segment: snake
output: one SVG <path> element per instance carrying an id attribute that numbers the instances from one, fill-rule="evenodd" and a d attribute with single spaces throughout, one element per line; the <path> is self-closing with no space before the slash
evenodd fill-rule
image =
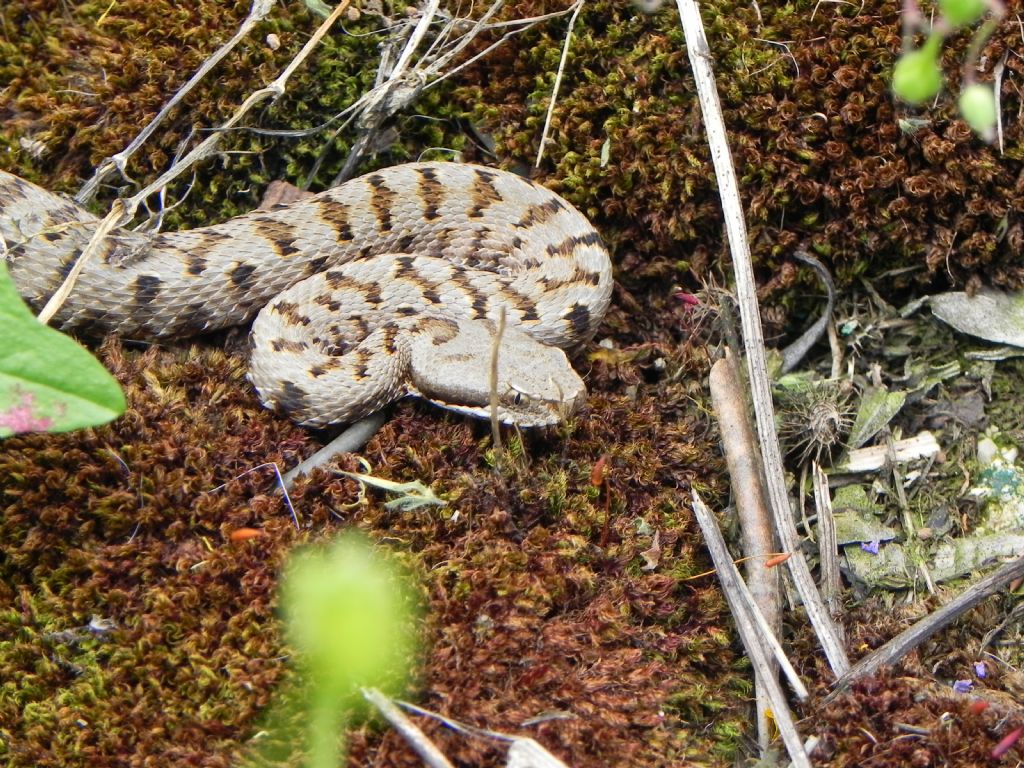
<path id="1" fill-rule="evenodd" d="M 264 405 L 312 428 L 351 423 L 405 396 L 418 396 L 453 411 L 525 427 L 553 426 L 576 413 L 586 400 L 586 387 L 567 357 L 590 341 L 608 310 L 613 286 L 610 258 L 597 230 L 575 206 L 540 184 L 510 172 L 458 162 L 416 162 L 378 170 L 301 200 L 243 214 L 218 224 L 170 233 L 114 228 L 82 268 L 68 298 L 51 321 L 63 331 L 116 334 L 129 339 L 179 339 L 251 322 L 248 377 Z M 40 308 L 65 279 L 97 229 L 99 218 L 63 195 L 52 193 L 15 175 L 0 171 L 0 253 L 18 292 L 31 307 Z"/>

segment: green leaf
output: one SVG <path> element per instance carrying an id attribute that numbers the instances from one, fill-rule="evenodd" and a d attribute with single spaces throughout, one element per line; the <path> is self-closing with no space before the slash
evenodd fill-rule
<path id="1" fill-rule="evenodd" d="M 889 392 L 885 387 L 871 388 L 865 392 L 861 401 L 848 441 L 848 446 L 852 449 L 862 446 L 879 431 L 888 424 L 904 405 L 906 398 L 906 393 L 902 391 Z"/>
<path id="2" fill-rule="evenodd" d="M 90 353 L 69 337 L 39 323 L 17 293 L 4 264 L 0 260 L 0 438 L 23 432 L 39 431 L 60 432 L 106 423 L 123 413 L 126 407 L 123 394 L 117 382 Z"/>

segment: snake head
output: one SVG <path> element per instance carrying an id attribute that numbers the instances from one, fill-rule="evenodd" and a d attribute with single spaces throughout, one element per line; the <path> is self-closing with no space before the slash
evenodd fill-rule
<path id="1" fill-rule="evenodd" d="M 497 394 L 497 416 L 502 422 L 523 427 L 550 426 L 565 420 L 581 407 L 586 397 L 586 386 L 573 369 L 564 351 L 538 342 L 517 328 L 505 327 L 497 351 L 497 377 L 491 376 L 496 332 L 495 324 L 488 320 L 460 320 L 455 332 L 437 334 L 421 333 L 412 350 L 410 393 L 423 397 L 442 407 L 479 418 L 490 419 L 492 390 Z"/>

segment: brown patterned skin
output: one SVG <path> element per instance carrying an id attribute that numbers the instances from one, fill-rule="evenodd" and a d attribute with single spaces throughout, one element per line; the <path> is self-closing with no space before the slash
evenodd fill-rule
<path id="1" fill-rule="evenodd" d="M 253 316 L 251 378 L 265 404 L 285 410 L 300 423 L 318 426 L 352 421 L 406 394 L 421 395 L 444 407 L 483 417 L 490 416 L 491 357 L 497 323 L 504 310 L 507 325 L 498 352 L 498 411 L 503 421 L 528 426 L 555 423 L 577 409 L 586 391 L 564 354 L 590 340 L 608 308 L 612 285 L 610 262 L 597 233 L 578 210 L 547 189 L 507 172 L 456 163 L 414 163 L 375 172 L 304 200 L 237 217 L 214 227 L 151 235 L 120 229 L 111 234 L 82 273 L 70 297 L 53 322 L 62 328 L 117 332 L 131 338 L 182 337 L 248 322 Z M 96 228 L 97 219 L 70 201 L 0 171 L 0 236 L 6 244 L 5 261 L 20 293 L 37 308 L 55 291 Z"/>

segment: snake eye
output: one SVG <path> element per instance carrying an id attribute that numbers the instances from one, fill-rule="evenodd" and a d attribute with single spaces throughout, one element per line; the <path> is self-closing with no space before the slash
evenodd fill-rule
<path id="1" fill-rule="evenodd" d="M 516 392 L 513 397 L 513 405 L 519 405 L 523 402 L 523 397 L 521 393 Z"/>

